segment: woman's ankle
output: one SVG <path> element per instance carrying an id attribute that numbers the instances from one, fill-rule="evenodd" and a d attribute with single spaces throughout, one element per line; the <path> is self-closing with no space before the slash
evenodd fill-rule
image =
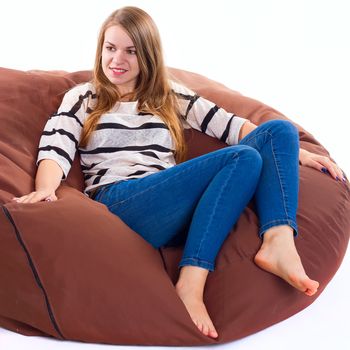
<path id="1" fill-rule="evenodd" d="M 272 240 L 277 237 L 279 237 L 282 235 L 292 238 L 294 237 L 294 233 L 293 228 L 288 225 L 278 225 L 280 226 L 275 226 L 270 228 L 264 232 L 263 237 L 263 242 L 266 242 Z"/>
<path id="2" fill-rule="evenodd" d="M 177 291 L 179 292 L 192 294 L 202 298 L 204 290 L 205 283 L 209 272 L 208 270 L 200 267 L 194 266 L 183 266 L 181 269 L 179 278 L 175 286 Z"/>

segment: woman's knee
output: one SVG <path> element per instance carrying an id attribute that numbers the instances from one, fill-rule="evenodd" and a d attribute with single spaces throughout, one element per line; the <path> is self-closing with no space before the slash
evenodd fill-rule
<path id="1" fill-rule="evenodd" d="M 265 123 L 268 128 L 269 126 L 270 131 L 276 133 L 285 135 L 289 135 L 293 137 L 298 137 L 298 130 L 296 126 L 291 122 L 287 120 L 271 120 Z"/>
<path id="2" fill-rule="evenodd" d="M 238 157 L 240 161 L 244 161 L 248 166 L 250 173 L 254 172 L 258 175 L 260 174 L 262 166 L 263 161 L 261 156 L 259 152 L 254 148 L 250 146 L 244 145 L 237 145 L 236 148 L 236 154 Z"/>

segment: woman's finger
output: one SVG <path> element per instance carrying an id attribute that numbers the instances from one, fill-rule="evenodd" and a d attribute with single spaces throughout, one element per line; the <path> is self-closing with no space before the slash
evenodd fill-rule
<path id="1" fill-rule="evenodd" d="M 325 156 L 317 155 L 312 156 L 314 157 L 310 157 L 305 165 L 317 169 L 322 172 L 325 173 L 330 173 L 328 174 L 337 180 L 341 180 L 346 183 L 346 179 L 344 178 L 344 174 L 340 167 L 329 158 Z"/>
<path id="2" fill-rule="evenodd" d="M 327 171 L 334 179 L 339 180 L 343 180 L 343 173 L 339 166 L 333 162 L 328 158 L 326 160 L 322 159 L 321 159 L 320 163 L 322 164 L 322 168 L 321 170 L 326 173 Z"/>
<path id="3" fill-rule="evenodd" d="M 334 164 L 325 164 L 325 168 L 334 179 L 339 180 L 342 178 L 342 175 L 340 171 Z"/>
<path id="4" fill-rule="evenodd" d="M 40 201 L 43 201 L 48 202 L 57 200 L 57 198 L 55 194 L 49 194 L 41 191 L 37 192 L 35 191 L 20 197 L 13 197 L 12 200 L 17 202 L 18 203 L 36 203 Z"/>
<path id="5" fill-rule="evenodd" d="M 14 200 L 19 203 L 23 203 L 23 202 L 27 197 L 27 195 L 20 197 L 15 197 L 15 199 Z"/>
<path id="6" fill-rule="evenodd" d="M 31 193 L 28 195 L 26 197 L 23 201 L 22 203 L 32 203 L 32 200 L 34 196 L 35 198 L 35 193 L 31 192 L 33 193 Z"/>
<path id="7" fill-rule="evenodd" d="M 30 203 L 34 203 L 40 200 L 40 199 L 36 198 L 38 197 L 36 192 L 33 192 L 29 194 L 18 198 L 15 200 L 19 203 L 25 203 L 23 204 Z"/>
<path id="8" fill-rule="evenodd" d="M 309 159 L 307 163 L 305 163 L 306 166 L 317 169 L 317 170 L 321 171 L 323 170 L 321 169 L 325 167 L 319 162 L 315 160 L 311 159 Z"/>

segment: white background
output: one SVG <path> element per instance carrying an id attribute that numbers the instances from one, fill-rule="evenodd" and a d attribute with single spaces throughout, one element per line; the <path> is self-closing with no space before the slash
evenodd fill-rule
<path id="1" fill-rule="evenodd" d="M 272 106 L 304 127 L 322 143 L 345 172 L 350 176 L 349 140 L 348 129 L 350 93 L 350 3 L 346 0 L 295 0 L 291 1 L 277 0 L 176 0 L 172 1 L 152 0 L 145 1 L 77 0 L 43 1 L 37 0 L 12 0 L 1 6 L 0 19 L 0 66 L 9 68 L 25 70 L 33 69 L 74 71 L 92 69 L 98 32 L 103 21 L 114 9 L 127 5 L 139 6 L 148 12 L 157 24 L 161 34 L 167 65 L 199 73 Z M 348 252 L 341 267 L 322 295 L 307 309 L 283 322 L 244 339 L 216 347 L 222 349 L 255 349 L 264 350 L 305 348 L 330 349 L 350 349 L 350 337 L 347 333 L 348 315 L 350 311 L 349 288 L 350 257 Z M 0 349 L 87 349 L 102 350 L 108 346 L 54 341 L 43 338 L 28 338 L 0 329 Z M 118 349 L 116 345 L 108 349 Z"/>

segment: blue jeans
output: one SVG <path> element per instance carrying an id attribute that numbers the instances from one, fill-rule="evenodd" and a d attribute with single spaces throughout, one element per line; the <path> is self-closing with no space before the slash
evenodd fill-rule
<path id="1" fill-rule="evenodd" d="M 168 245 L 178 237 L 185 236 L 185 245 L 180 267 L 188 265 L 197 266 L 213 271 L 216 257 L 224 241 L 246 206 L 253 197 L 260 221 L 260 237 L 268 228 L 279 225 L 290 225 L 297 234 L 296 216 L 298 191 L 298 164 L 299 142 L 297 129 L 290 123 L 282 120 L 274 120 L 262 124 L 249 134 L 237 145 L 227 147 L 195 158 L 142 178 L 126 180 L 102 186 L 97 192 L 94 199 L 106 205 L 110 211 L 118 216 L 130 227 L 156 248 Z"/>

